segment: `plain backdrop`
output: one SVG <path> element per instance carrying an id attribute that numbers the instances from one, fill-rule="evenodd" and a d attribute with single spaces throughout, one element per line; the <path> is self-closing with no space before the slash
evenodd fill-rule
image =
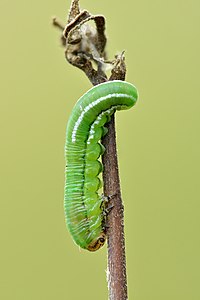
<path id="1" fill-rule="evenodd" d="M 129 299 L 140 300 L 200 300 L 199 282 L 200 274 L 200 157 L 200 85 L 199 81 L 200 59 L 200 2 L 196 0 L 178 0 L 160 1 L 156 0 L 98 1 L 81 0 L 81 7 L 86 8 L 94 14 L 104 14 L 107 20 L 106 26 L 108 39 L 107 49 L 110 60 L 117 53 L 125 49 L 127 66 L 127 80 L 137 86 L 140 97 L 136 106 L 131 111 L 117 113 L 117 137 L 122 190 L 125 209 L 125 225 L 129 295 Z M 106 266 L 106 247 L 94 253 L 81 250 L 74 244 L 65 227 L 63 205 L 65 128 L 71 109 L 78 98 L 92 86 L 82 72 L 67 64 L 59 39 L 60 33 L 51 26 L 51 18 L 55 15 L 65 21 L 70 4 L 68 0 L 53 1 L 25 0 L 12 1 L 0 0 L 0 195 L 0 300 L 78 300 L 107 299 Z"/>

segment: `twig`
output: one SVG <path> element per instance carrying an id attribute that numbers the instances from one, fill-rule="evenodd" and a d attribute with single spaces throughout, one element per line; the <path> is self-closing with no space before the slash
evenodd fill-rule
<path id="1" fill-rule="evenodd" d="M 127 294 L 126 260 L 125 251 L 124 226 L 124 210 L 121 197 L 117 155 L 116 145 L 115 126 L 114 114 L 107 126 L 109 134 L 106 135 L 103 141 L 104 146 L 106 146 L 106 151 L 102 158 L 103 163 L 104 167 L 103 177 L 104 183 L 104 191 L 105 195 L 112 195 L 110 204 L 112 208 L 107 219 L 108 231 L 107 230 L 108 248 L 108 266 L 107 277 L 109 292 L 109 300 L 124 300 L 128 299 Z"/>
<path id="2" fill-rule="evenodd" d="M 108 216 L 107 221 L 108 231 L 107 229 L 108 251 L 108 265 L 107 278 L 109 290 L 109 300 L 124 300 L 128 299 L 127 288 L 126 262 L 124 228 L 124 209 L 121 196 L 120 183 L 117 154 L 115 127 L 115 116 L 113 115 L 110 122 L 107 124 L 108 134 L 103 138 L 102 142 L 106 149 L 102 159 L 104 167 L 103 175 L 104 189 L 104 195 L 111 195 L 109 205 L 113 207 Z M 117 79 L 124 80 L 125 78 L 126 69 L 124 59 L 124 55 L 123 53 L 117 57 L 110 79 L 115 80 Z"/>
<path id="3" fill-rule="evenodd" d="M 104 195 L 109 196 L 110 200 L 109 206 L 114 206 L 108 215 L 106 222 L 108 227 L 107 231 L 108 247 L 108 276 L 109 300 L 128 300 L 127 293 L 126 261 L 125 252 L 124 225 L 124 210 L 121 197 L 117 155 L 115 129 L 115 119 L 113 114 L 110 122 L 107 123 L 108 131 L 107 135 L 101 140 L 106 150 L 102 158 L 102 162 L 104 167 L 103 175 L 104 187 Z M 92 16 L 87 10 L 81 11 L 79 5 L 79 0 L 73 0 L 71 6 L 66 27 L 65 28 L 54 18 L 53 24 L 64 32 L 61 37 L 62 44 L 65 48 L 65 56 L 68 62 L 82 70 L 94 86 L 108 80 L 104 70 L 106 64 L 111 64 L 106 61 L 106 55 L 105 48 L 106 44 L 105 27 L 105 18 L 102 16 Z M 109 80 L 125 80 L 126 69 L 125 64 L 124 53 L 115 57 L 112 63 L 112 70 Z M 96 26 L 95 29 L 87 22 L 93 20 Z"/>

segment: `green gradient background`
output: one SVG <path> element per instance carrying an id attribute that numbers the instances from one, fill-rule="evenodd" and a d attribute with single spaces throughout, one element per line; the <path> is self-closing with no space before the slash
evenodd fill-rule
<path id="1" fill-rule="evenodd" d="M 131 111 L 117 113 L 117 126 L 119 161 L 125 212 L 125 223 L 129 292 L 129 299 L 140 300 L 200 300 L 200 294 L 200 157 L 200 83 L 199 79 L 200 71 L 200 2 L 191 0 L 147 1 L 123 1 L 124 7 L 117 1 L 97 1 L 81 0 L 82 7 L 87 8 L 94 13 L 102 13 L 107 17 L 108 51 L 110 59 L 117 52 L 125 49 L 128 68 L 127 79 L 138 87 L 140 95 L 138 103 Z M 66 122 L 73 105 L 82 94 L 90 88 L 90 84 L 83 74 L 66 63 L 59 41 L 59 34 L 50 24 L 51 16 L 56 15 L 64 19 L 69 7 L 69 1 L 40 1 L 24 0 L 14 1 L 0 0 L 0 34 L 1 38 L 0 47 L 1 98 L 0 103 L 0 246 L 0 300 L 50 300 L 107 299 L 106 268 L 106 247 L 96 253 L 81 252 L 73 243 L 65 228 L 63 212 L 64 158 L 64 142 Z"/>

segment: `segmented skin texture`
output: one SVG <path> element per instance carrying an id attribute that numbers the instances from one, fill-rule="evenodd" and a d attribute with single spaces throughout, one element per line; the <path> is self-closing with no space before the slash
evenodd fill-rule
<path id="1" fill-rule="evenodd" d="M 104 151 L 104 147 L 100 143 L 101 138 L 106 132 L 105 123 L 109 121 L 111 115 L 117 110 L 123 110 L 131 108 L 135 103 L 137 99 L 137 90 L 132 84 L 122 81 L 113 81 L 100 84 L 92 88 L 79 99 L 75 105 L 70 116 L 67 126 L 66 135 L 66 145 L 65 149 L 66 153 L 65 195 L 64 206 L 67 226 L 76 244 L 85 249 L 92 251 L 96 251 L 104 244 L 106 239 L 105 228 L 105 215 L 103 212 L 102 197 L 98 194 L 98 190 L 101 186 L 101 182 L 98 176 L 102 170 L 102 163 L 98 160 Z"/>

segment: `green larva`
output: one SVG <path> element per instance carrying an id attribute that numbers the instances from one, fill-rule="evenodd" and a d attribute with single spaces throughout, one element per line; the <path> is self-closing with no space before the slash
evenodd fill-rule
<path id="1" fill-rule="evenodd" d="M 101 183 L 98 177 L 102 170 L 102 163 L 98 160 L 104 149 L 99 141 L 106 132 L 104 125 L 109 119 L 112 114 L 117 110 L 123 110 L 131 108 L 136 102 L 138 96 L 136 88 L 132 84 L 119 80 L 103 83 L 93 87 L 78 100 L 73 109 L 67 125 L 66 136 L 66 167 L 65 190 L 65 195 L 64 206 L 67 226 L 76 244 L 85 249 L 92 251 L 96 251 L 105 243 L 106 237 L 104 222 L 105 222 L 102 204 L 102 198 L 98 193 Z"/>

